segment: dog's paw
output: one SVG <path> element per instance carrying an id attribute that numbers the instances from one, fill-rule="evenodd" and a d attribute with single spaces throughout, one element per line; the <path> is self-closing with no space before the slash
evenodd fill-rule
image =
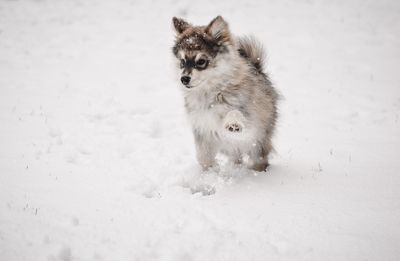
<path id="1" fill-rule="evenodd" d="M 243 125 L 244 118 L 241 112 L 236 110 L 232 110 L 234 111 L 230 111 L 226 116 L 224 122 L 224 129 L 231 133 L 241 133 L 244 129 L 244 123 Z"/>
<path id="2" fill-rule="evenodd" d="M 242 132 L 243 126 L 239 123 L 235 122 L 233 123 L 229 123 L 225 125 L 225 129 L 229 131 L 230 132 L 236 133 L 241 132 Z"/>

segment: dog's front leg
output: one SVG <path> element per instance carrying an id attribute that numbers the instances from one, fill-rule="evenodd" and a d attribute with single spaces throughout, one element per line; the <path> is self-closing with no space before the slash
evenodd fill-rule
<path id="1" fill-rule="evenodd" d="M 254 143 L 252 150 L 249 153 L 250 159 L 251 159 L 249 167 L 254 170 L 257 171 L 265 171 L 269 165 L 268 158 L 268 156 L 272 149 L 272 144 L 271 146 L 270 140 L 266 140 L 266 141 Z"/>
<path id="2" fill-rule="evenodd" d="M 216 147 L 215 141 L 210 140 L 210 139 L 211 138 L 201 134 L 194 134 L 196 147 L 196 149 L 197 159 L 203 170 L 207 170 L 212 167 L 215 166 L 215 159 L 217 150 Z"/>

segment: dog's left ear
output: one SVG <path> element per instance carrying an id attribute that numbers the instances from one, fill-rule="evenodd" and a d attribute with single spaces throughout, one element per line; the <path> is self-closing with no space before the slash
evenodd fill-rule
<path id="1" fill-rule="evenodd" d="M 220 16 L 217 16 L 217 17 L 213 19 L 205 29 L 206 33 L 213 37 L 216 40 L 220 43 L 227 41 L 230 39 L 230 34 L 227 22 Z"/>
<path id="2" fill-rule="evenodd" d="M 174 27 L 177 33 L 180 34 L 188 28 L 190 27 L 190 24 L 184 20 L 180 18 L 174 17 L 172 19 Z"/>

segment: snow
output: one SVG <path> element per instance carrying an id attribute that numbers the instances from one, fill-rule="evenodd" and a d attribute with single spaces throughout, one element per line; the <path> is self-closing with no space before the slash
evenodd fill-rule
<path id="1" fill-rule="evenodd" d="M 400 64 L 400 1 L 242 1 L 235 3 L 227 0 L 213 1 L 82 1 L 14 0 L 0 3 L 0 260 L 330 260 L 400 260 L 400 178 L 398 174 L 400 146 L 400 75 L 398 71 Z M 173 16 L 182 16 L 196 24 L 206 24 L 219 13 L 226 18 L 235 34 L 253 34 L 265 43 L 268 54 L 267 68 L 275 85 L 284 98 L 280 103 L 280 117 L 275 142 L 276 152 L 266 173 L 256 173 L 242 169 L 234 169 L 220 156 L 221 171 L 202 173 L 196 161 L 192 136 L 183 108 L 183 100 L 170 49 L 174 38 L 171 22 Z"/>

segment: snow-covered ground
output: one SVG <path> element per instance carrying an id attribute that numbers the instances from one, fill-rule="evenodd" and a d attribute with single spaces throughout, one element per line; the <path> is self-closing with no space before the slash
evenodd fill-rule
<path id="1" fill-rule="evenodd" d="M 0 1 L 0 260 L 182 260 L 400 260 L 400 84 L 400 1 L 244 1 L 235 3 L 229 0 L 209 1 L 83 1 L 83 0 Z M 170 17 L 177 15 L 197 24 L 205 24 L 218 14 L 223 14 L 235 34 L 252 33 L 265 43 L 268 53 L 268 72 L 284 99 L 280 102 L 280 120 L 275 142 L 277 152 L 271 160 L 272 165 L 266 173 L 227 169 L 220 173 L 201 173 L 196 161 L 190 128 L 184 114 L 182 97 L 175 73 L 170 49 L 174 38 Z"/>

